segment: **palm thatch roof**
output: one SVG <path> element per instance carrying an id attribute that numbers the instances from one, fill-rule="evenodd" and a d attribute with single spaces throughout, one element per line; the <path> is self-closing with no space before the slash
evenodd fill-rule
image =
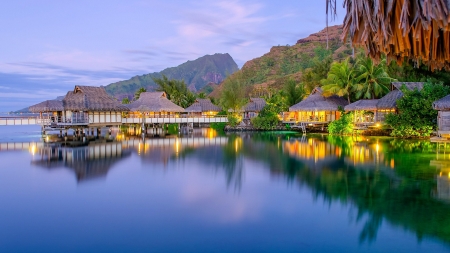
<path id="1" fill-rule="evenodd" d="M 448 95 L 434 102 L 433 103 L 433 109 L 437 110 L 446 111 L 450 110 L 450 95 Z"/>
<path id="2" fill-rule="evenodd" d="M 222 109 L 212 103 L 210 99 L 196 99 L 196 100 L 192 105 L 185 109 L 186 112 L 206 112 L 211 111 L 218 112 Z"/>
<path id="3" fill-rule="evenodd" d="M 323 96 L 322 88 L 316 87 L 307 98 L 289 108 L 289 111 L 337 111 L 339 108 L 339 106 L 344 107 L 348 105 L 348 101 L 345 99 L 336 95 L 334 95 L 327 97 Z"/>
<path id="4" fill-rule="evenodd" d="M 417 63 L 422 62 L 429 65 L 431 70 L 442 69 L 450 69 L 450 0 L 380 0 L 376 1 L 372 0 L 345 0 L 344 3 L 347 12 L 343 24 L 343 40 L 345 41 L 347 36 L 350 36 L 353 46 L 363 46 L 371 58 L 378 60 L 385 54 L 388 60 L 394 60 L 401 64 L 405 58 L 414 60 Z M 331 1 L 335 4 L 335 0 Z"/>
<path id="5" fill-rule="evenodd" d="M 167 98 L 166 93 L 162 92 L 144 92 L 140 94 L 139 99 L 127 105 L 127 106 L 131 111 L 150 112 L 185 112 L 185 109 L 175 104 Z"/>
<path id="6" fill-rule="evenodd" d="M 379 101 L 379 99 L 362 99 L 364 100 L 359 100 L 344 107 L 345 111 L 349 111 L 366 110 L 377 110 L 377 105 Z"/>
<path id="7" fill-rule="evenodd" d="M 58 100 L 47 100 L 29 107 L 29 111 L 34 112 L 32 113 L 46 112 L 64 111 L 63 103 L 62 101 Z"/>
<path id="8" fill-rule="evenodd" d="M 266 101 L 262 98 L 250 98 L 250 100 L 247 104 L 243 106 L 242 111 L 247 112 L 258 112 L 262 110 L 266 105 Z"/>
<path id="9" fill-rule="evenodd" d="M 76 85 L 73 91 L 69 91 L 63 100 L 63 105 L 65 110 L 82 111 L 129 111 L 129 109 L 113 98 L 108 95 L 104 87 L 82 86 Z"/>
<path id="10" fill-rule="evenodd" d="M 396 108 L 396 101 L 402 97 L 403 95 L 402 91 L 399 89 L 404 85 L 408 90 L 412 90 L 416 89 L 420 90 L 424 87 L 422 82 L 393 82 L 392 84 L 392 88 L 393 90 L 386 95 L 380 99 L 377 105 L 377 109 L 392 109 Z"/>

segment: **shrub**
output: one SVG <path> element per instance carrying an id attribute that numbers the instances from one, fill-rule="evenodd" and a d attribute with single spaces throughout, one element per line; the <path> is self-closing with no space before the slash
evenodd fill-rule
<path id="1" fill-rule="evenodd" d="M 328 125 L 328 132 L 333 135 L 344 135 L 351 134 L 353 130 L 353 114 L 349 112 L 349 113 L 342 112 L 341 116 L 339 119 L 332 122 Z"/>

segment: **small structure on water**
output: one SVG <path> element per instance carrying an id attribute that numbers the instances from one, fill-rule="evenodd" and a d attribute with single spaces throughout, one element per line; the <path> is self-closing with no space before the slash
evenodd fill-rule
<path id="1" fill-rule="evenodd" d="M 40 119 L 44 119 L 50 122 L 55 122 L 60 121 L 64 110 L 63 104 L 62 100 L 47 100 L 42 102 L 35 105 L 29 107 L 29 111 L 33 113 L 39 113 L 39 117 Z"/>
<path id="2" fill-rule="evenodd" d="M 259 112 L 266 106 L 266 101 L 262 98 L 250 98 L 249 102 L 245 105 L 242 107 L 243 119 L 251 119 L 257 116 L 258 116 Z"/>
<path id="3" fill-rule="evenodd" d="M 216 105 L 213 104 L 210 99 L 196 99 L 194 103 L 190 106 L 185 109 L 185 110 L 190 116 L 203 117 L 212 117 L 218 114 L 221 110 L 221 108 Z"/>
<path id="4" fill-rule="evenodd" d="M 289 113 L 285 113 L 283 121 L 285 123 L 305 123 L 314 125 L 318 124 L 319 125 L 327 124 L 332 121 L 339 119 L 341 114 L 338 107 L 344 108 L 349 102 L 345 99 L 336 95 L 325 97 L 320 87 L 316 87 L 307 98 L 289 108 Z"/>
<path id="5" fill-rule="evenodd" d="M 164 118 L 177 117 L 181 112 L 185 112 L 185 109 L 177 105 L 168 99 L 165 92 L 144 92 L 140 94 L 139 99 L 127 105 L 126 106 L 131 110 L 129 117 L 142 118 L 142 117 L 147 118 Z"/>
<path id="6" fill-rule="evenodd" d="M 345 112 L 346 111 L 353 111 L 354 113 L 353 118 L 353 122 L 356 124 L 361 124 L 368 125 L 377 123 L 379 121 L 377 116 L 378 108 L 377 110 L 377 105 L 379 101 L 379 99 L 362 99 L 364 100 L 359 100 L 344 107 Z"/>
<path id="7" fill-rule="evenodd" d="M 450 137 L 450 95 L 448 95 L 438 100 L 433 103 L 433 109 L 438 110 L 437 122 L 438 126 L 438 135 L 446 138 Z"/>

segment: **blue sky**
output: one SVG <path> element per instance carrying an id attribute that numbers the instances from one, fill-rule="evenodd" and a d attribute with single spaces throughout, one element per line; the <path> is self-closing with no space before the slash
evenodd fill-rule
<path id="1" fill-rule="evenodd" d="M 265 54 L 275 45 L 295 44 L 297 40 L 325 28 L 325 1 L 287 0 L 282 1 L 264 0 L 220 0 L 214 1 L 192 0 L 165 0 L 89 1 L 85 0 L 73 1 L 66 0 L 52 1 L 21 0 L 21 1 L 0 1 L 0 29 L 2 33 L 0 40 L 0 112 L 20 109 L 41 101 L 63 95 L 75 85 L 88 85 L 99 86 L 130 78 L 134 76 L 163 70 L 164 68 L 176 66 L 188 60 L 193 60 L 206 54 L 229 53 L 240 67 L 247 61 Z M 330 25 L 343 23 L 344 11 L 342 1 L 338 1 L 338 18 Z"/>

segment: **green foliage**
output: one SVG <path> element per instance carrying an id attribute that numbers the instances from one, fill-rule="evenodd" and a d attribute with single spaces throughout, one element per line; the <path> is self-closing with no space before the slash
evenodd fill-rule
<path id="1" fill-rule="evenodd" d="M 201 92 L 197 94 L 197 97 L 201 99 L 205 99 L 206 98 L 206 94 L 203 92 Z"/>
<path id="2" fill-rule="evenodd" d="M 184 81 L 181 81 L 173 79 L 169 80 L 164 74 L 162 78 L 155 78 L 154 81 L 158 86 L 158 91 L 163 91 L 167 94 L 167 98 L 176 104 L 184 108 L 188 107 L 195 102 L 195 96 L 187 87 Z"/>
<path id="3" fill-rule="evenodd" d="M 328 125 L 328 132 L 333 135 L 347 135 L 352 133 L 353 129 L 353 113 L 350 112 L 346 113 L 342 111 L 341 116 L 339 119 L 332 122 Z"/>
<path id="4" fill-rule="evenodd" d="M 138 100 L 140 98 L 140 94 L 147 91 L 145 88 L 142 87 L 140 88 L 135 92 L 134 96 L 134 100 Z"/>
<path id="5" fill-rule="evenodd" d="M 304 70 L 303 73 L 302 77 L 302 81 L 308 89 L 308 90 L 312 90 L 316 87 L 321 85 L 321 80 L 327 78 L 328 73 L 331 67 L 331 65 L 333 61 L 332 57 L 330 56 L 321 61 L 317 59 L 313 59 L 312 63 L 312 67 Z"/>
<path id="6" fill-rule="evenodd" d="M 358 84 L 355 88 L 355 96 L 357 99 L 361 98 L 370 99 L 379 98 L 388 93 L 390 84 L 393 80 L 387 73 L 386 61 L 384 58 L 379 64 L 375 64 L 371 58 L 360 55 L 356 63 L 356 79 L 358 80 Z"/>
<path id="7" fill-rule="evenodd" d="M 322 81 L 324 93 L 335 94 L 339 96 L 346 96 L 350 103 L 350 96 L 352 91 L 355 87 L 355 83 L 356 81 L 354 77 L 354 70 L 347 59 L 341 63 L 337 62 L 333 62 L 327 76 L 327 78 Z"/>
<path id="8" fill-rule="evenodd" d="M 228 120 L 228 124 L 232 127 L 236 127 L 240 122 L 241 120 L 239 116 L 235 113 L 231 113 L 227 115 Z"/>
<path id="9" fill-rule="evenodd" d="M 386 123 L 390 125 L 393 129 L 391 136 L 407 138 L 418 137 L 429 137 L 432 132 L 436 127 L 437 123 L 437 111 L 432 108 L 432 103 L 450 93 L 450 88 L 439 83 L 437 84 L 428 82 L 424 84 L 422 91 L 415 90 L 411 91 L 403 87 L 401 89 L 404 95 L 401 99 L 397 100 L 398 114 L 390 114 L 386 115 Z"/>
<path id="10" fill-rule="evenodd" d="M 251 121 L 254 127 L 258 129 L 266 130 L 270 130 L 274 128 L 278 125 L 280 120 L 278 116 L 281 111 L 282 113 L 283 109 L 283 101 L 282 101 L 280 96 L 276 96 L 274 95 L 273 97 L 266 101 L 267 103 L 265 107 L 261 110 L 257 117 L 254 117 Z"/>
<path id="11" fill-rule="evenodd" d="M 416 65 L 411 61 L 402 63 L 402 66 L 397 65 L 396 61 L 391 61 L 387 68 L 387 72 L 391 77 L 401 81 L 410 82 L 428 82 L 426 81 L 437 83 L 442 82 L 446 85 L 450 85 L 450 72 L 442 70 L 440 71 L 431 71 L 426 65 L 422 64 L 418 67 L 413 67 Z"/>
<path id="12" fill-rule="evenodd" d="M 285 98 L 286 102 L 285 102 L 287 107 L 289 107 L 300 102 L 304 97 L 306 94 L 306 90 L 303 84 L 304 83 L 297 84 L 294 79 L 289 79 L 285 84 L 283 88 L 283 94 Z"/>
<path id="13" fill-rule="evenodd" d="M 130 104 L 131 103 L 129 99 L 128 98 L 124 98 L 123 100 L 122 98 L 122 104 Z"/>
<path id="14" fill-rule="evenodd" d="M 179 130 L 178 128 L 178 124 L 174 123 L 172 124 L 167 124 L 168 133 L 174 135 L 178 134 Z"/>
<path id="15" fill-rule="evenodd" d="M 223 84 L 223 89 L 219 99 L 219 102 L 223 109 L 227 111 L 230 110 L 237 113 L 246 102 L 246 96 L 245 87 L 238 77 L 232 77 L 227 79 Z"/>
<path id="16" fill-rule="evenodd" d="M 212 122 L 214 123 L 210 123 L 210 127 L 213 129 L 217 130 L 218 131 L 224 131 L 225 127 L 226 127 L 227 123 L 221 122 Z"/>

